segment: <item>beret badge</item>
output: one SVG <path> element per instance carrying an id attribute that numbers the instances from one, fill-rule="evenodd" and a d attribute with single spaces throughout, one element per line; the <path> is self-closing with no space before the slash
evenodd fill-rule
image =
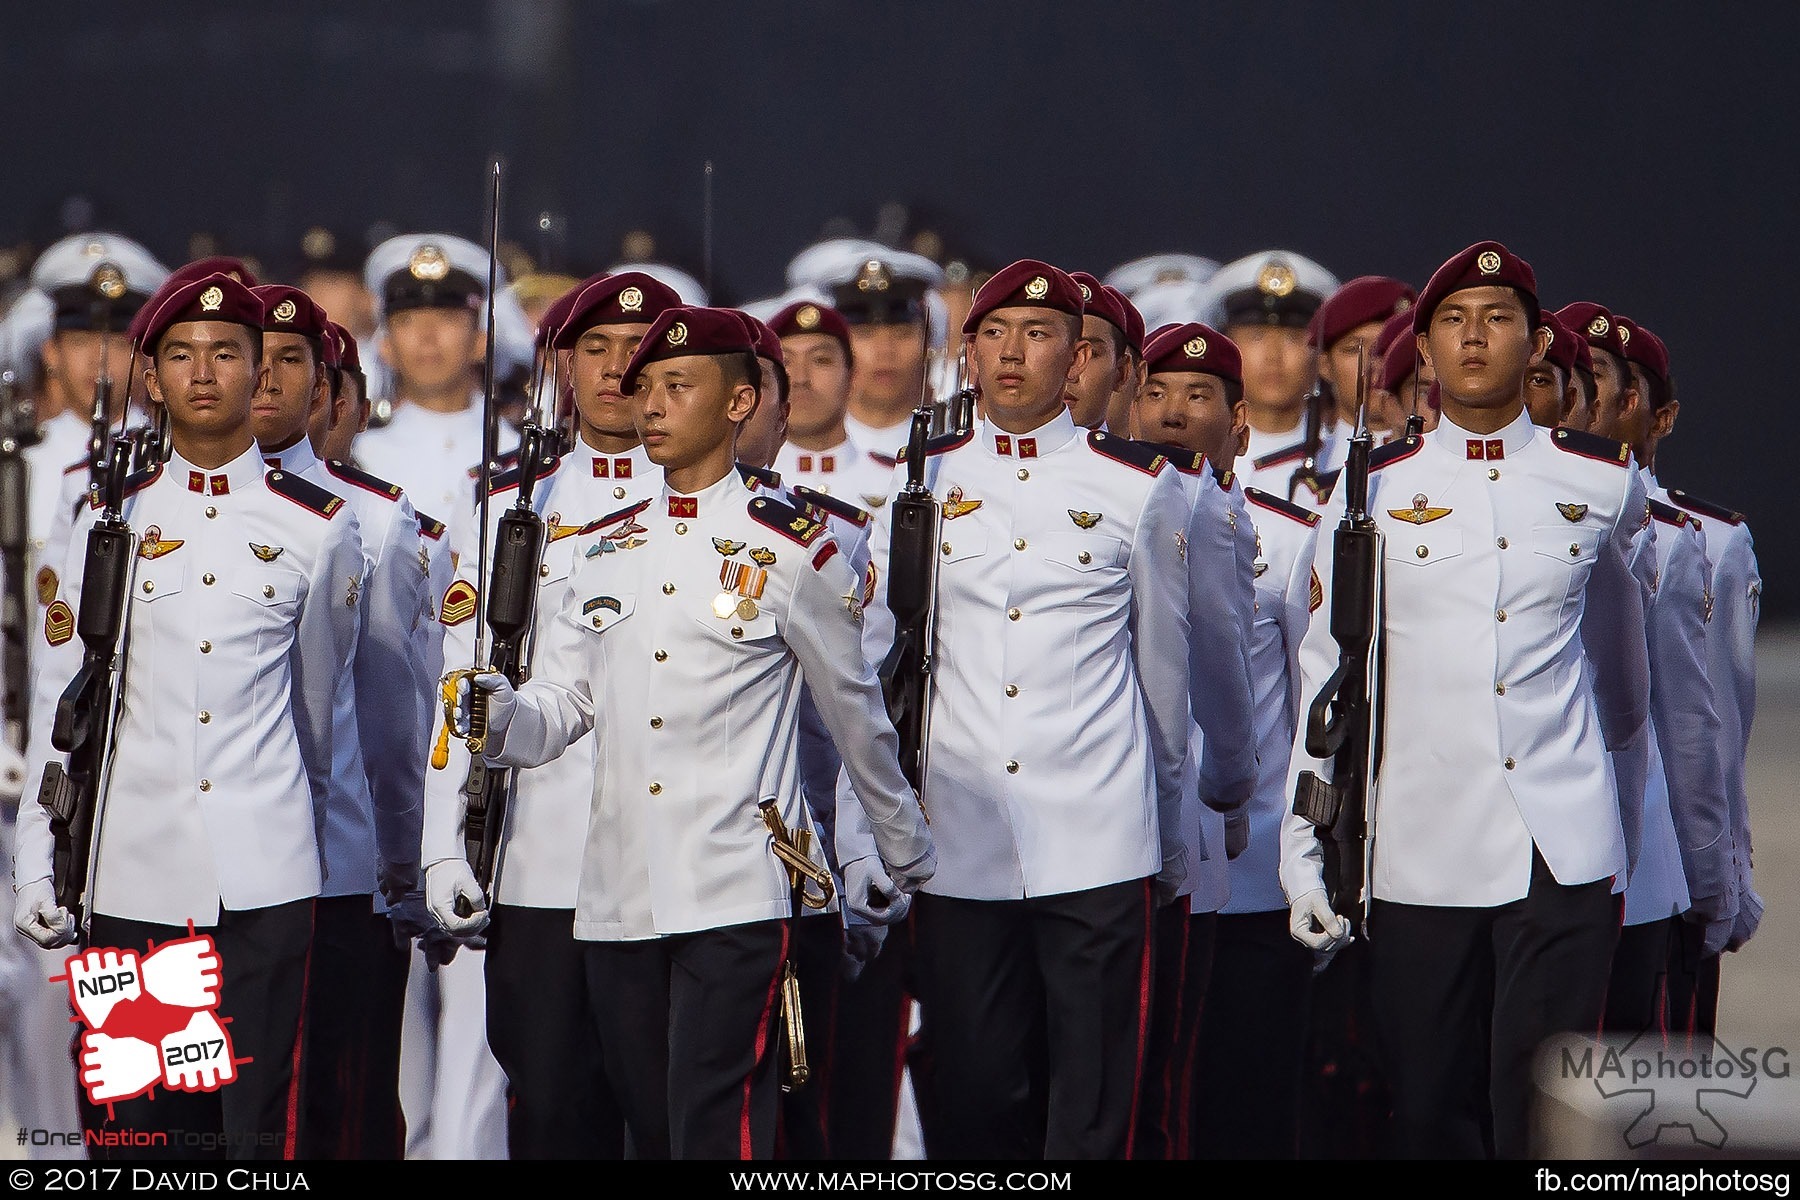
<path id="1" fill-rule="evenodd" d="M 816 328 L 820 323 L 821 315 L 817 307 L 810 305 L 805 305 L 798 310 L 795 315 L 795 323 L 801 330 L 808 330 Z"/>
<path id="2" fill-rule="evenodd" d="M 1497 252 L 1490 250 L 1479 255 L 1476 262 L 1477 269 L 1484 275 L 1494 275 L 1500 271 L 1502 264 L 1501 256 Z"/>
<path id="3" fill-rule="evenodd" d="M 677 321 L 671 325 L 666 334 L 667 343 L 672 346 L 680 346 L 685 344 L 688 338 L 688 329 L 684 322 Z"/>
<path id="4" fill-rule="evenodd" d="M 1604 337 L 1611 326 L 1605 315 L 1596 315 L 1590 323 L 1587 329 L 1588 335 L 1592 337 Z"/>
<path id="5" fill-rule="evenodd" d="M 202 312 L 215 312 L 220 311 L 224 297 L 222 290 L 217 286 L 213 286 L 206 289 L 199 298 Z"/>
<path id="6" fill-rule="evenodd" d="M 272 310 L 271 315 L 274 320 L 285 323 L 293 321 L 298 310 L 292 299 L 284 299 Z"/>
<path id="7" fill-rule="evenodd" d="M 1631 338 L 1631 331 L 1629 327 L 1624 325 L 1617 325 L 1617 331 L 1621 345 L 1628 345 Z"/>
<path id="8" fill-rule="evenodd" d="M 634 285 L 622 290 L 619 295 L 619 305 L 622 310 L 628 312 L 636 312 L 641 311 L 644 298 L 642 290 Z"/>
<path id="9" fill-rule="evenodd" d="M 1084 283 L 1080 283 L 1079 285 L 1084 303 L 1091 302 L 1092 298 L 1092 292 L 1088 285 Z"/>
<path id="10" fill-rule="evenodd" d="M 1206 355 L 1207 344 L 1204 338 L 1196 336 L 1187 341 L 1184 345 L 1184 353 L 1190 358 L 1202 358 Z"/>
<path id="11" fill-rule="evenodd" d="M 1037 300 L 1045 298 L 1049 291 L 1049 282 L 1044 276 L 1035 276 L 1025 285 L 1024 294 L 1028 299 Z"/>

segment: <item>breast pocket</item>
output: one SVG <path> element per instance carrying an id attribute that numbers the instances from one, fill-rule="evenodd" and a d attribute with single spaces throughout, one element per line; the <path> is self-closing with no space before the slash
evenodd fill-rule
<path id="1" fill-rule="evenodd" d="M 620 595 L 603 594 L 572 597 L 570 603 L 563 609 L 562 617 L 592 636 L 603 635 L 623 624 L 633 614 L 635 607 L 635 594 L 628 593 Z"/>
<path id="2" fill-rule="evenodd" d="M 1111 605 L 1120 601 L 1126 592 L 1125 543 L 1117 538 L 1100 534 L 1044 533 L 1035 538 L 1046 563 L 1044 582 L 1058 606 L 1071 604 L 1084 607 L 1096 604 Z"/>
<path id="3" fill-rule="evenodd" d="M 183 593 L 186 576 L 185 563 L 151 561 L 138 562 L 133 589 L 133 600 L 143 604 L 154 604 Z"/>
<path id="4" fill-rule="evenodd" d="M 1387 530 L 1384 539 L 1386 563 L 1393 569 L 1429 570 L 1440 564 L 1459 557 L 1463 552 L 1463 532 L 1455 528 L 1435 529 L 1428 525 L 1414 527 L 1410 526 Z"/>
<path id="5" fill-rule="evenodd" d="M 954 564 L 981 557 L 987 553 L 989 539 L 987 530 L 981 525 L 959 521 L 942 521 L 939 528 L 939 570 L 948 568 Z"/>
<path id="6" fill-rule="evenodd" d="M 234 577 L 230 589 L 233 595 L 249 602 L 252 612 L 260 618 L 286 622 L 297 610 L 304 591 L 300 576 L 291 572 L 266 570 L 246 571 Z M 353 582 L 345 578 L 343 594 L 336 601 L 348 606 L 357 602 L 361 588 L 361 576 Z"/>
<path id="7" fill-rule="evenodd" d="M 1561 526 L 1536 526 L 1532 532 L 1533 561 L 1550 574 L 1546 583 L 1553 592 L 1560 591 L 1565 606 L 1571 597 L 1583 590 L 1599 555 L 1602 533 L 1599 529 L 1565 524 Z"/>

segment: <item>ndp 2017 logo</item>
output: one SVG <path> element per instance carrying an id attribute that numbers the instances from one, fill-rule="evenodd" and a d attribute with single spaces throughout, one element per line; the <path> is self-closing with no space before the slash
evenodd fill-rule
<path id="1" fill-rule="evenodd" d="M 143 956 L 131 949 L 91 948 L 65 960 L 65 974 L 51 977 L 51 982 L 66 982 L 77 1019 L 87 1027 L 81 1037 L 80 1080 L 93 1104 L 106 1105 L 149 1093 L 157 1086 L 185 1092 L 212 1092 L 237 1079 L 237 1067 L 251 1060 L 234 1058 L 229 1034 L 217 1012 L 220 1001 L 220 960 L 210 935 L 197 935 L 189 921 L 188 936 L 148 947 Z"/>

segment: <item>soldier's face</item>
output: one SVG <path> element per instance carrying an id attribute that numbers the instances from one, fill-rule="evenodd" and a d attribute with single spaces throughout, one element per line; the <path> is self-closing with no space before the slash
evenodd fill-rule
<path id="1" fill-rule="evenodd" d="M 1319 368 L 1321 375 L 1333 388 L 1338 404 L 1340 417 L 1347 422 L 1356 422 L 1359 350 L 1366 347 L 1365 374 L 1369 393 L 1379 386 L 1380 360 L 1374 353 L 1374 344 L 1382 329 L 1382 322 L 1370 322 L 1356 327 L 1337 339 L 1320 359 Z"/>
<path id="2" fill-rule="evenodd" d="M 63 407 L 80 415 L 90 415 L 95 386 L 104 362 L 107 377 L 114 381 L 114 403 L 121 403 L 126 390 L 131 354 L 130 338 L 122 332 L 106 335 L 94 331 L 65 330 L 58 332 L 43 345 L 42 352 L 48 379 Z"/>
<path id="3" fill-rule="evenodd" d="M 1563 423 L 1565 414 L 1572 402 L 1570 396 L 1572 381 L 1566 378 L 1561 368 L 1545 360 L 1532 366 L 1526 371 L 1524 383 L 1526 407 L 1534 424 L 1542 428 L 1553 428 Z"/>
<path id="4" fill-rule="evenodd" d="M 254 360 L 253 339 L 261 335 L 243 326 L 226 322 L 202 321 L 177 323 L 163 335 L 153 364 L 144 375 L 153 400 L 168 406 L 171 428 L 177 435 L 191 433 L 204 436 L 231 432 L 244 427 L 249 422 L 252 399 L 259 387 L 262 372 Z"/>
<path id="5" fill-rule="evenodd" d="M 1523 301 L 1510 286 L 1483 286 L 1454 291 L 1436 307 L 1425 334 L 1418 337 L 1421 356 L 1431 364 L 1446 402 L 1481 409 L 1501 408 L 1521 400 L 1525 369 L 1541 361 L 1548 343 L 1542 332 L 1532 330 Z"/>
<path id="6" fill-rule="evenodd" d="M 1630 406 L 1633 389 L 1625 363 L 1613 352 L 1589 345 L 1594 368 L 1595 387 L 1588 427 L 1591 431 L 1603 436 L 1626 440 L 1620 431 L 1625 410 Z"/>
<path id="7" fill-rule="evenodd" d="M 323 368 L 317 363 L 311 342 L 302 335 L 291 333 L 263 333 L 264 384 L 253 399 L 251 412 L 253 433 L 259 444 L 267 448 L 284 449 L 305 434 L 314 415 L 322 414 L 329 398 Z"/>
<path id="8" fill-rule="evenodd" d="M 670 472 L 694 465 L 732 445 L 739 425 L 749 416 L 757 400 L 756 390 L 747 382 L 728 381 L 721 356 L 697 355 L 655 361 L 640 370 L 634 395 L 635 424 L 650 460 Z"/>
<path id="9" fill-rule="evenodd" d="M 1227 386 L 1220 377 L 1207 373 L 1170 371 L 1151 374 L 1138 392 L 1136 426 L 1139 438 L 1203 452 L 1212 463 L 1228 466 L 1241 451 L 1248 428 L 1247 405 L 1240 399 L 1235 404 L 1229 399 Z"/>
<path id="10" fill-rule="evenodd" d="M 571 356 L 568 368 L 578 413 L 584 425 L 610 436 L 633 436 L 635 403 L 621 392 L 621 381 L 626 366 L 649 326 L 641 324 L 597 325 L 581 335 Z"/>
<path id="11" fill-rule="evenodd" d="M 783 360 L 790 377 L 790 405 L 788 425 L 793 434 L 802 437 L 816 437 L 831 430 L 842 421 L 850 394 L 851 368 L 844 347 L 837 339 L 825 334 L 797 334 L 782 339 Z"/>
<path id="12" fill-rule="evenodd" d="M 1129 357 L 1116 352 L 1116 334 L 1110 323 L 1099 317 L 1084 314 L 1081 340 L 1088 347 L 1088 361 L 1067 388 L 1065 399 L 1075 425 L 1089 429 L 1096 428 L 1105 420 L 1109 401 L 1117 390 L 1123 386 L 1130 364 Z"/>
<path id="13" fill-rule="evenodd" d="M 1263 324 L 1233 325 L 1224 332 L 1240 348 L 1245 399 L 1252 411 L 1289 417 L 1301 408 L 1316 376 L 1318 356 L 1307 343 L 1306 331 L 1302 328 Z"/>
<path id="14" fill-rule="evenodd" d="M 767 468 L 772 464 L 787 436 L 789 420 L 787 411 L 781 403 L 779 383 L 773 365 L 758 357 L 761 370 L 760 397 L 754 409 L 737 431 L 736 460 L 751 466 Z"/>
<path id="15" fill-rule="evenodd" d="M 1063 393 L 1086 365 L 1090 350 L 1077 334 L 1075 319 L 1066 313 L 1038 307 L 999 308 L 983 317 L 975 332 L 967 338 L 969 365 L 980 390 L 986 417 L 1009 432 L 1025 433 L 1040 427 L 1063 406 Z"/>
<path id="16" fill-rule="evenodd" d="M 394 369 L 402 388 L 434 393 L 473 383 L 472 368 L 480 362 L 484 347 L 475 313 L 466 309 L 424 308 L 396 312 L 388 318 L 387 335 L 381 346 L 382 357 Z"/>
<path id="17" fill-rule="evenodd" d="M 923 323 L 852 325 L 851 336 L 854 360 L 852 395 L 865 404 L 877 409 L 914 408 L 922 393 L 925 368 L 926 335 Z"/>

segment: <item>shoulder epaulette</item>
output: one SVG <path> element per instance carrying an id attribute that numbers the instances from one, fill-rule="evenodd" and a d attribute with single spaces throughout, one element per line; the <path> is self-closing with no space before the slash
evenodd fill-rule
<path id="1" fill-rule="evenodd" d="M 1676 506 L 1652 498 L 1648 502 L 1648 507 L 1651 515 L 1656 519 L 1668 524 L 1679 528 L 1687 524 L 1690 518 L 1686 512 Z"/>
<path id="2" fill-rule="evenodd" d="M 737 462 L 736 467 L 741 477 L 747 486 L 774 491 L 781 489 L 781 475 L 772 469 L 751 466 Z"/>
<path id="3" fill-rule="evenodd" d="M 321 517 L 330 518 L 346 503 L 341 497 L 305 479 L 293 472 L 281 470 L 269 470 L 264 477 L 270 490 L 292 501 Z"/>
<path id="4" fill-rule="evenodd" d="M 1626 443 L 1581 430 L 1558 426 L 1551 434 L 1552 444 L 1559 449 L 1584 457 L 1623 467 L 1630 461 L 1630 449 Z"/>
<path id="5" fill-rule="evenodd" d="M 1680 489 L 1669 489 L 1669 497 L 1683 509 L 1735 526 L 1743 523 L 1745 519 L 1742 513 L 1696 497 Z"/>
<path id="6" fill-rule="evenodd" d="M 582 527 L 578 532 L 578 536 L 591 534 L 630 518 L 634 518 L 650 507 L 652 500 L 648 498 L 606 515 Z"/>
<path id="7" fill-rule="evenodd" d="M 1146 440 L 1139 440 L 1138 444 L 1149 448 L 1163 455 L 1183 475 L 1199 475 L 1207 466 L 1207 461 L 1203 452 Z"/>
<path id="8" fill-rule="evenodd" d="M 1260 470 L 1303 460 L 1306 455 L 1305 443 L 1301 442 L 1266 454 L 1253 460 L 1253 468 Z"/>
<path id="9" fill-rule="evenodd" d="M 927 439 L 926 452 L 928 458 L 959 447 L 969 442 L 973 436 L 973 430 L 960 433 L 946 433 Z M 892 460 L 896 464 L 907 461 L 907 447 L 902 447 Z M 873 457 L 880 461 L 885 457 L 871 452 Z"/>
<path id="10" fill-rule="evenodd" d="M 1417 453 L 1423 446 L 1423 437 L 1411 436 L 1401 438 L 1374 449 L 1370 452 L 1369 467 L 1371 472 L 1387 465 L 1401 461 Z"/>
<path id="11" fill-rule="evenodd" d="M 490 496 L 518 487 L 520 482 L 520 470 L 515 453 L 512 457 L 512 465 L 493 476 L 490 486 Z M 537 478 L 541 480 L 555 473 L 560 465 L 561 459 L 553 455 L 546 455 L 541 461 L 541 466 Z"/>
<path id="12" fill-rule="evenodd" d="M 1301 482 L 1308 488 L 1321 503 L 1328 502 L 1341 475 L 1341 468 L 1330 471 L 1316 473 L 1310 478 L 1302 478 Z"/>
<path id="13" fill-rule="evenodd" d="M 798 507 L 769 497 L 758 496 L 747 504 L 747 511 L 752 519 L 803 546 L 809 546 L 826 532 L 827 526 Z"/>
<path id="14" fill-rule="evenodd" d="M 1149 443 L 1141 443 L 1111 435 L 1099 429 L 1088 433 L 1087 443 L 1092 450 L 1108 458 L 1153 476 L 1157 475 L 1169 461 L 1167 455 Z"/>
<path id="15" fill-rule="evenodd" d="M 519 460 L 519 448 L 515 447 L 496 455 L 495 464 L 503 473 L 508 469 L 515 467 Z M 473 481 L 479 479 L 481 472 L 479 463 L 468 468 L 467 474 L 469 479 Z"/>
<path id="16" fill-rule="evenodd" d="M 843 500 L 804 486 L 796 485 L 790 489 L 793 496 L 804 506 L 837 516 L 859 527 L 866 527 L 871 519 L 868 512 Z"/>
<path id="17" fill-rule="evenodd" d="M 422 535 L 435 541 L 441 539 L 446 530 L 446 525 L 442 522 L 421 511 L 415 513 Z"/>
<path id="18" fill-rule="evenodd" d="M 1288 500 L 1254 487 L 1246 486 L 1244 494 L 1247 501 L 1270 511 L 1277 513 L 1311 527 L 1316 526 L 1321 519 L 1318 512 L 1307 509 Z"/>
<path id="19" fill-rule="evenodd" d="M 379 478 L 356 467 L 338 460 L 328 460 L 325 464 L 328 471 L 332 476 L 391 501 L 397 501 L 404 493 L 400 486 Z"/>
<path id="20" fill-rule="evenodd" d="M 159 477 L 163 469 L 163 464 L 157 463 L 145 469 L 128 475 L 124 481 L 122 498 L 129 497 L 142 489 Z M 101 493 L 96 489 L 89 489 L 84 495 L 91 507 L 97 510 L 102 507 Z M 79 514 L 80 506 L 79 500 L 72 511 Z"/>

